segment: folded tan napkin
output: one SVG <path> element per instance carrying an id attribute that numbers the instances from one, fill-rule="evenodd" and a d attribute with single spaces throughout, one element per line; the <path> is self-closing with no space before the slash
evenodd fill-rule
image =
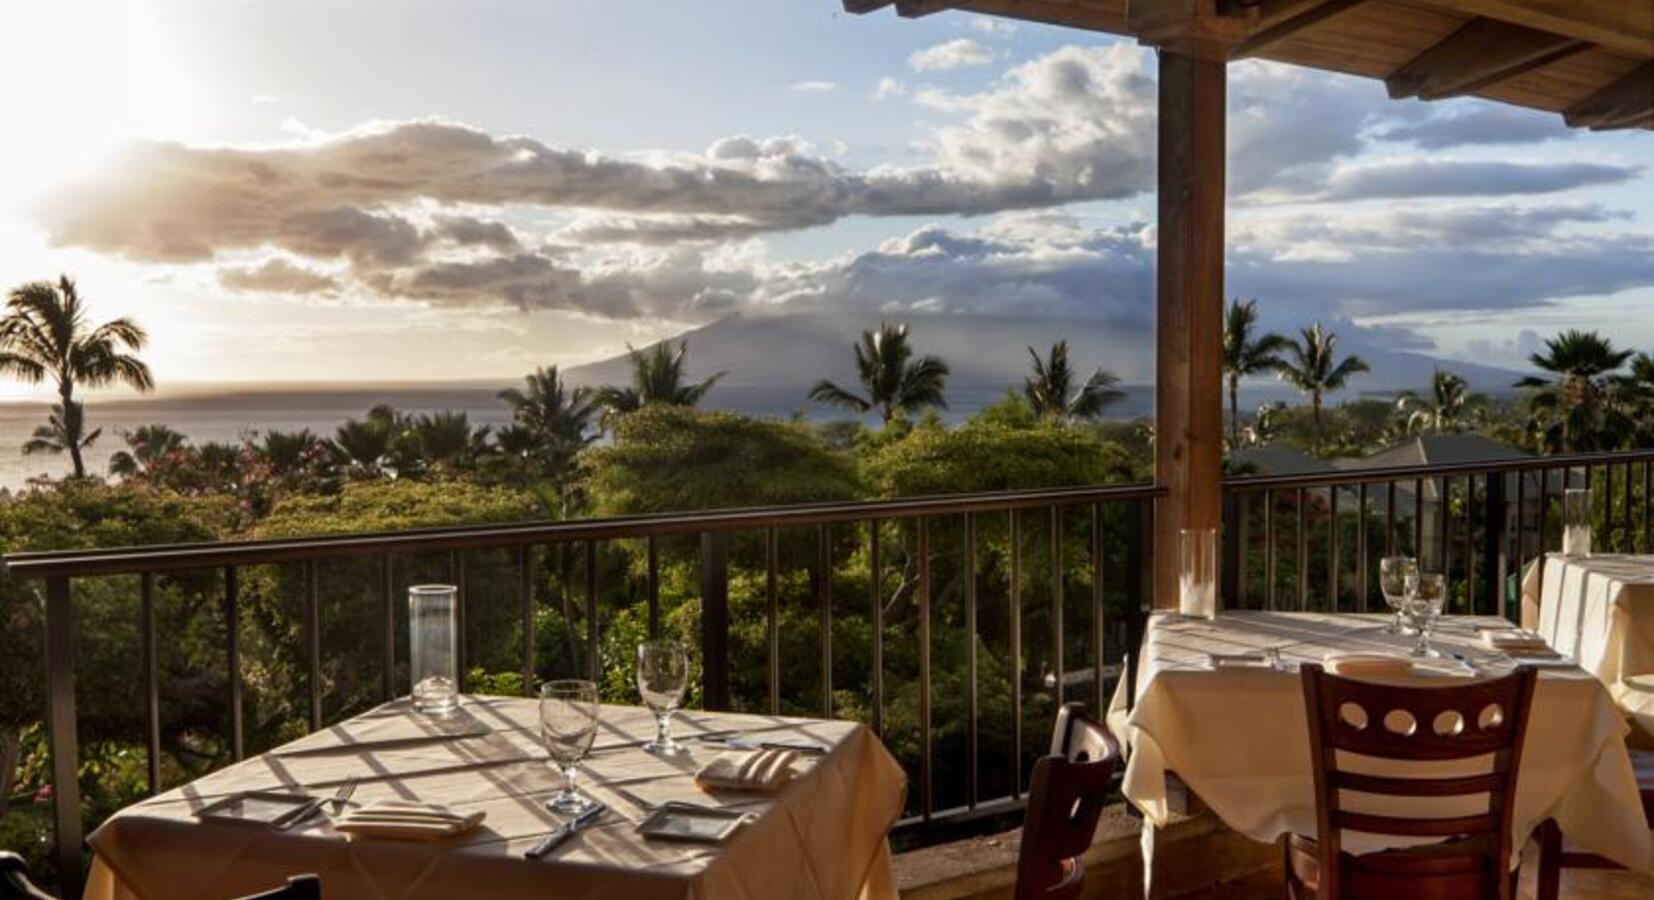
<path id="1" fill-rule="evenodd" d="M 1411 673 L 1414 668 L 1413 662 L 1405 657 L 1379 653 L 1366 653 L 1352 652 L 1328 654 L 1324 659 L 1325 666 L 1337 675 L 1356 678 L 1366 677 L 1403 675 Z"/>
<path id="2" fill-rule="evenodd" d="M 723 752 L 702 767 L 695 777 L 696 783 L 703 788 L 725 790 L 774 791 L 791 777 L 791 766 L 798 755 L 798 751 L 782 748 L 751 750 L 735 750 Z"/>
<path id="3" fill-rule="evenodd" d="M 1481 640 L 1484 646 L 1507 653 L 1538 656 L 1555 655 L 1555 651 L 1551 649 L 1543 637 L 1533 632 L 1522 629 L 1484 630 L 1481 635 Z"/>
<path id="4" fill-rule="evenodd" d="M 486 816 L 482 811 L 466 814 L 457 813 L 445 807 L 394 800 L 379 800 L 353 809 L 334 819 L 334 829 L 353 839 L 370 838 L 416 841 L 440 841 L 476 828 Z"/>

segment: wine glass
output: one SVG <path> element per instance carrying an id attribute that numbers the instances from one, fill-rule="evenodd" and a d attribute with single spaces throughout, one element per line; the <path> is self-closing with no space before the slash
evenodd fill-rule
<path id="1" fill-rule="evenodd" d="M 1387 634 L 1395 635 L 1402 633 L 1402 619 L 1407 589 L 1406 583 L 1409 576 L 1418 574 L 1418 562 L 1414 557 L 1402 556 L 1391 556 L 1380 559 L 1379 574 L 1380 587 L 1386 603 L 1394 614 L 1386 629 Z"/>
<path id="2" fill-rule="evenodd" d="M 564 789 L 546 802 L 549 808 L 569 814 L 580 813 L 591 802 L 576 791 L 577 766 L 588 754 L 594 742 L 599 722 L 600 710 L 597 685 L 589 680 L 557 680 L 546 683 L 541 689 L 539 708 L 542 740 L 552 761 L 559 767 L 564 779 Z"/>
<path id="3" fill-rule="evenodd" d="M 1415 657 L 1435 657 L 1440 655 L 1430 647 L 1429 638 L 1434 621 L 1441 615 L 1446 597 L 1446 587 L 1445 576 L 1440 573 L 1416 573 L 1406 577 L 1406 591 L 1405 608 L 1418 633 L 1419 639 L 1411 654 Z"/>
<path id="4" fill-rule="evenodd" d="M 655 714 L 657 729 L 655 739 L 643 746 L 645 751 L 659 755 L 672 755 L 681 752 L 681 746 L 672 740 L 670 727 L 672 714 L 680 705 L 687 686 L 689 670 L 687 651 L 680 642 L 672 640 L 651 640 L 639 644 L 637 651 L 636 681 L 643 703 Z"/>

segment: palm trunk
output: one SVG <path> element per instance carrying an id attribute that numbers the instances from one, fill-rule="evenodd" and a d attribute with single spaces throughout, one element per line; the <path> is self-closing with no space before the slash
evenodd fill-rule
<path id="1" fill-rule="evenodd" d="M 86 472 L 80 444 L 83 430 L 83 424 L 78 417 L 72 417 L 70 410 L 73 386 L 65 380 L 60 390 L 65 441 L 72 461 L 74 477 L 78 479 L 85 478 Z"/>
<path id="2" fill-rule="evenodd" d="M 1240 445 L 1240 432 L 1238 414 L 1238 375 L 1230 374 L 1229 379 L 1229 393 L 1231 417 L 1231 450 L 1238 449 Z"/>
<path id="3" fill-rule="evenodd" d="M 1314 436 L 1313 443 L 1313 450 L 1316 455 L 1320 454 L 1323 442 L 1322 411 L 1322 395 L 1318 392 L 1312 393 L 1313 425 Z"/>

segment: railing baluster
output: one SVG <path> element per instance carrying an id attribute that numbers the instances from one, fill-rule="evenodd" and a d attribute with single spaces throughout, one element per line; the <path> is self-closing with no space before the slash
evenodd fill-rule
<path id="1" fill-rule="evenodd" d="M 1414 510 L 1412 555 L 1421 567 L 1426 563 L 1424 551 L 1424 486 L 1425 482 L 1422 478 L 1414 479 Z"/>
<path id="2" fill-rule="evenodd" d="M 882 601 L 882 569 L 880 533 L 880 521 L 872 518 L 869 522 L 869 587 L 872 639 L 871 663 L 872 667 L 872 709 L 873 729 L 876 735 L 882 738 L 884 733 L 884 697 L 883 662 L 884 621 Z"/>
<path id="3" fill-rule="evenodd" d="M 646 580 L 648 611 L 648 633 L 651 640 L 658 640 L 661 635 L 661 616 L 658 545 L 656 535 L 650 534 L 646 541 Z"/>
<path id="4" fill-rule="evenodd" d="M 776 528 L 770 527 L 765 530 L 765 578 L 766 602 L 765 623 L 766 645 L 766 682 L 769 714 L 778 716 L 780 709 L 780 675 L 778 565 L 778 536 Z"/>
<path id="5" fill-rule="evenodd" d="M 1396 480 L 1392 479 L 1386 482 L 1386 508 L 1384 552 L 1386 556 L 1396 555 L 1395 541 L 1397 494 Z"/>
<path id="6" fill-rule="evenodd" d="M 833 569 L 829 526 L 823 524 L 818 526 L 818 575 L 817 580 L 819 619 L 821 706 L 823 718 L 833 719 L 833 638 L 832 581 Z"/>
<path id="7" fill-rule="evenodd" d="M 1104 671 L 1105 661 L 1106 623 L 1104 586 L 1105 564 L 1102 530 L 1103 524 L 1100 503 L 1092 503 L 1091 508 L 1092 541 L 1091 546 L 1092 574 L 1093 673 L 1093 708 L 1100 711 L 1106 708 Z"/>
<path id="8" fill-rule="evenodd" d="M 1063 539 L 1060 507 L 1052 505 L 1050 519 L 1051 569 L 1052 584 L 1051 609 L 1052 669 L 1055 679 L 1054 693 L 1055 703 L 1059 707 L 1063 704 L 1065 695 L 1064 679 L 1064 609 L 1065 601 L 1063 555 Z"/>
<path id="9" fill-rule="evenodd" d="M 466 616 L 467 597 L 466 582 L 466 563 L 464 554 L 456 550 L 449 553 L 449 578 L 456 589 L 455 606 L 456 651 L 456 668 L 459 692 L 464 692 L 467 687 L 469 667 Z"/>
<path id="10" fill-rule="evenodd" d="M 977 554 L 977 525 L 975 513 L 967 511 L 964 515 L 965 541 L 964 559 L 965 571 L 965 623 L 967 635 L 966 657 L 967 677 L 967 806 L 974 810 L 979 799 L 978 720 L 978 687 Z"/>
<path id="11" fill-rule="evenodd" d="M 1308 610 L 1308 572 L 1309 540 L 1307 524 L 1307 494 L 1304 488 L 1298 488 L 1295 495 L 1296 507 L 1296 553 L 1295 558 L 1298 601 L 1298 611 L 1303 612 Z"/>
<path id="12" fill-rule="evenodd" d="M 1339 490 L 1337 485 L 1333 485 L 1329 487 L 1328 564 L 1328 612 L 1338 612 L 1340 608 L 1340 571 L 1341 565 L 1340 550 L 1339 503 Z"/>
<path id="13" fill-rule="evenodd" d="M 1249 596 L 1248 583 L 1250 556 L 1250 524 L 1251 494 L 1242 492 L 1235 499 L 1235 522 L 1233 563 L 1235 568 L 1232 573 L 1236 606 L 1241 609 L 1249 609 Z"/>
<path id="14" fill-rule="evenodd" d="M 1451 479 L 1445 475 L 1438 479 L 1440 484 L 1438 497 L 1439 501 L 1438 518 L 1441 571 L 1443 575 L 1446 589 L 1450 599 L 1452 590 L 1451 501 Z"/>
<path id="15" fill-rule="evenodd" d="M 1525 565 L 1527 550 L 1527 524 L 1526 513 L 1528 470 L 1519 470 L 1515 473 L 1516 493 L 1514 560 L 1516 569 L 1519 574 Z"/>
<path id="16" fill-rule="evenodd" d="M 1476 480 L 1467 474 L 1464 480 L 1464 499 L 1462 520 L 1465 556 L 1465 574 L 1466 588 L 1464 609 L 1473 612 L 1477 605 L 1477 580 L 1478 570 L 1477 545 L 1475 539 L 1474 513 L 1477 506 L 1476 499 Z"/>
<path id="17" fill-rule="evenodd" d="M 66 897 L 80 897 L 82 880 L 81 861 L 82 833 L 80 816 L 78 771 L 79 753 L 74 677 L 75 618 L 68 576 L 56 575 L 47 578 L 45 584 L 45 648 L 48 696 L 48 730 L 52 775 L 52 792 L 57 864 L 62 887 Z"/>
<path id="18" fill-rule="evenodd" d="M 919 567 L 918 613 L 919 619 L 919 705 L 922 752 L 921 759 L 921 808 L 923 817 L 927 820 L 931 817 L 934 809 L 933 780 L 933 745 L 931 696 L 931 578 L 930 535 L 928 519 L 922 516 L 917 519 Z"/>
<path id="19" fill-rule="evenodd" d="M 1267 609 L 1274 611 L 1277 607 L 1277 539 L 1274 520 L 1276 502 L 1274 492 L 1267 489 L 1264 493 L 1265 576 Z M 1131 652 L 1135 653 L 1137 648 L 1131 648 Z"/>
<path id="20" fill-rule="evenodd" d="M 1357 600 L 1360 612 L 1368 612 L 1369 578 L 1367 543 L 1367 519 L 1369 486 L 1365 481 L 1358 485 L 1357 533 L 1357 574 L 1358 593 Z"/>
<path id="21" fill-rule="evenodd" d="M 1009 512 L 1009 542 L 1010 562 L 1008 598 L 1008 620 L 1011 646 L 1009 671 L 1010 675 L 1012 726 L 1012 756 L 1014 773 L 1013 797 L 1020 798 L 1022 791 L 1022 670 L 1020 566 L 1021 557 L 1020 512 L 1014 509 Z"/>
<path id="22" fill-rule="evenodd" d="M 1643 471 L 1642 523 L 1641 538 L 1638 546 L 1639 552 L 1647 553 L 1651 544 L 1651 523 L 1651 506 L 1654 506 L 1654 461 L 1644 462 Z"/>
<path id="23" fill-rule="evenodd" d="M 1509 512 L 1506 502 L 1506 474 L 1492 471 L 1487 475 L 1484 491 L 1484 529 L 1483 552 L 1484 578 L 1483 615 L 1504 615 L 1505 585 L 1507 574 L 1507 544 L 1509 521 Z M 1520 485 L 1521 475 L 1519 471 L 1516 476 Z"/>
<path id="24" fill-rule="evenodd" d="M 306 570 L 307 580 L 305 614 L 307 674 L 309 697 L 309 723 L 312 732 L 321 730 L 323 721 L 320 652 L 319 561 L 312 560 Z M 461 672 L 463 683 L 463 668 Z"/>
<path id="25" fill-rule="evenodd" d="M 144 681 L 148 784 L 151 794 L 160 793 L 161 787 L 158 650 L 153 592 L 153 573 L 145 572 L 140 577 L 141 634 Z"/>
<path id="26" fill-rule="evenodd" d="M 534 697 L 535 649 L 535 632 L 534 601 L 531 575 L 532 547 L 526 544 L 517 547 L 516 560 L 521 636 L 522 667 L 521 674 L 523 696 Z"/>
<path id="27" fill-rule="evenodd" d="M 230 692 L 230 723 L 232 758 L 236 761 L 242 760 L 245 755 L 243 717 L 243 681 L 240 662 L 240 626 L 238 584 L 238 570 L 232 566 L 226 566 L 223 571 L 225 615 L 227 636 L 227 674 Z"/>
<path id="28" fill-rule="evenodd" d="M 1549 541 L 1550 531 L 1549 514 L 1550 506 L 1552 469 L 1545 467 L 1540 468 L 1540 492 L 1537 527 L 1538 531 L 1538 544 L 1536 556 L 1542 556 L 1549 551 L 1550 545 Z"/>
<path id="29" fill-rule="evenodd" d="M 1623 476 L 1621 518 L 1622 525 L 1620 551 L 1626 553 L 1634 552 L 1634 528 L 1632 520 L 1633 493 L 1632 480 L 1632 466 L 1629 461 L 1622 466 Z"/>
<path id="30" fill-rule="evenodd" d="M 730 708 L 729 678 L 728 533 L 708 531 L 701 534 L 700 582 L 703 691 L 703 707 L 709 710 L 721 710 Z M 587 588 L 589 595 L 595 597 L 595 586 Z"/>
<path id="31" fill-rule="evenodd" d="M 395 688 L 395 653 L 396 647 L 395 624 L 394 570 L 392 557 L 388 552 L 380 556 L 381 593 L 383 626 L 382 674 L 382 699 L 388 701 L 397 696 Z"/>
<path id="32" fill-rule="evenodd" d="M 588 677 L 595 682 L 601 679 L 601 668 L 599 635 L 597 546 L 595 540 L 587 540 L 585 546 L 586 602 L 587 600 L 586 623 Z"/>

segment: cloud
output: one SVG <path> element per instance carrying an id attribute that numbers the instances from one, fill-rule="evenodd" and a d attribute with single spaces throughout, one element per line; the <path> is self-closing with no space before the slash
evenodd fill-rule
<path id="1" fill-rule="evenodd" d="M 944 71 L 989 64 L 995 60 L 997 54 L 970 38 L 959 38 L 913 52 L 908 59 L 909 68 L 921 72 Z"/>
<path id="2" fill-rule="evenodd" d="M 248 267 L 227 267 L 218 271 L 218 279 L 224 287 L 238 291 L 303 294 L 330 294 L 338 291 L 339 283 L 334 277 L 296 265 L 287 259 L 275 257 L 258 266 Z"/>
<path id="3" fill-rule="evenodd" d="M 879 80 L 875 87 L 872 95 L 874 100 L 882 100 L 905 95 L 907 91 L 906 87 L 900 80 L 890 77 L 884 77 Z"/>
<path id="4" fill-rule="evenodd" d="M 1556 114 L 1487 103 L 1477 103 L 1447 114 L 1438 114 L 1392 127 L 1379 133 L 1378 137 L 1386 141 L 1411 143 L 1422 149 L 1443 149 L 1466 145 L 1514 144 L 1573 139 L 1576 135 Z"/>
<path id="5" fill-rule="evenodd" d="M 810 92 L 819 93 L 836 91 L 839 86 L 835 81 L 801 81 L 790 84 L 789 89 L 798 92 Z"/>
<path id="6" fill-rule="evenodd" d="M 977 15 L 971 17 L 967 23 L 968 27 L 983 34 L 995 37 L 1005 37 L 1014 33 L 1017 29 L 1017 24 L 1002 18 L 990 16 Z"/>
<path id="7" fill-rule="evenodd" d="M 1474 160 L 1438 160 L 1420 158 L 1397 161 L 1350 165 L 1339 168 L 1330 176 L 1320 200 L 1425 197 L 1490 196 L 1549 193 L 1624 182 L 1638 176 L 1639 169 L 1627 166 L 1595 163 L 1516 163 Z"/>

